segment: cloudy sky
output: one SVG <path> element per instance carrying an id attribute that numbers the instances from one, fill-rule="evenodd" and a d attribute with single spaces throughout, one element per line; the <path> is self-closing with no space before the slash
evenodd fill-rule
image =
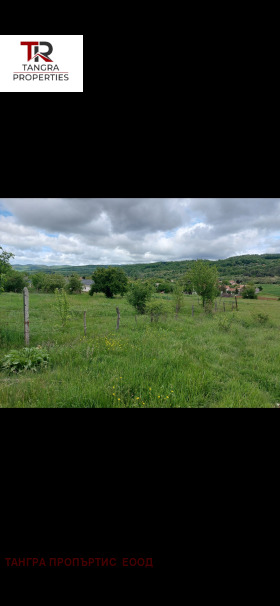
<path id="1" fill-rule="evenodd" d="M 214 260 L 244 254 L 280 252 L 280 198 L 106 198 L 0 198 L 0 246 L 16 255 L 13 263 L 25 264 L 68 265 L 145 263 L 160 261 L 206 258 Z"/>

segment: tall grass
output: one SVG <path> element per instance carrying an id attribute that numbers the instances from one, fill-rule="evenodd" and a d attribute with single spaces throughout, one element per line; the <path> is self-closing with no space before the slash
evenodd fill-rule
<path id="1" fill-rule="evenodd" d="M 279 353 L 280 301 L 238 300 L 239 311 L 231 310 L 232 302 L 227 299 L 225 314 L 220 305 L 216 314 L 206 315 L 194 296 L 186 296 L 184 306 L 176 320 L 172 300 L 160 295 L 154 297 L 163 301 L 164 313 L 157 322 L 151 323 L 149 316 L 138 316 L 135 322 L 135 310 L 121 296 L 109 301 L 102 295 L 96 295 L 92 298 L 85 294 L 70 297 L 70 316 L 68 328 L 63 331 L 58 326 L 53 295 L 30 293 L 30 347 L 41 346 L 47 349 L 50 355 L 48 367 L 31 376 L 27 371 L 19 376 L 0 371 L 0 407 L 124 408 L 247 407 L 275 407 L 280 400 Z M 0 298 L 0 357 L 14 349 L 23 347 L 23 313 L 22 296 L 12 293 L 4 293 Z M 116 331 L 116 305 L 121 309 L 120 330 Z M 87 338 L 83 331 L 83 310 L 87 310 Z M 259 321 L 258 314 L 268 315 L 266 322 Z M 192 318 L 192 305 L 195 305 L 195 312 Z"/>

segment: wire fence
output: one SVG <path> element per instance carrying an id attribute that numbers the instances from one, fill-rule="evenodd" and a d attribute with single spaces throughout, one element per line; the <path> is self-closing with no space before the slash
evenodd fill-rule
<path id="1" fill-rule="evenodd" d="M 186 316 L 194 317 L 205 313 L 213 315 L 218 313 L 233 312 L 239 309 L 237 297 L 226 298 L 222 297 L 217 298 L 213 305 L 203 305 L 199 297 L 188 300 L 187 295 L 182 308 L 177 315 L 172 308 L 172 299 L 168 298 L 168 309 L 162 311 L 156 319 L 153 314 L 140 317 L 135 315 L 135 311 L 122 310 L 122 304 L 119 299 L 117 307 L 106 305 L 106 301 L 99 302 L 97 306 L 89 308 L 86 302 L 83 307 L 71 307 L 69 314 L 70 319 L 80 320 L 80 328 L 82 335 L 86 336 L 96 328 L 97 322 L 104 320 L 110 330 L 119 330 L 126 324 L 126 320 L 134 316 L 136 325 L 143 323 L 160 319 L 167 322 L 172 316 L 183 321 Z M 47 341 L 57 332 L 59 321 L 54 303 L 48 303 L 40 309 L 34 304 L 29 307 L 29 301 L 25 301 L 20 306 L 18 298 L 15 304 L 11 303 L 8 308 L 0 304 L 0 343 L 8 343 L 29 345 L 29 321 L 32 341 L 36 341 L 39 337 Z M 167 297 L 156 297 L 163 300 Z"/>

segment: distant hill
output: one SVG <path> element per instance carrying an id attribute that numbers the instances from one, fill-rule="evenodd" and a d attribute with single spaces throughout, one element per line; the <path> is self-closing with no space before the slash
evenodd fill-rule
<path id="1" fill-rule="evenodd" d="M 280 277 L 280 254 L 264 254 L 262 255 L 246 255 L 233 257 L 216 261 L 210 261 L 210 264 L 216 265 L 221 278 L 247 279 L 251 278 L 255 279 L 272 278 L 276 276 Z M 147 264 L 124 265 L 118 266 L 124 270 L 128 277 L 132 278 L 166 280 L 177 279 L 186 273 L 191 267 L 194 262 L 193 260 L 184 260 L 186 261 L 162 262 Z M 36 272 L 53 273 L 60 273 L 64 275 L 70 275 L 75 272 L 80 276 L 91 276 L 94 271 L 99 267 L 105 267 L 98 265 L 72 266 L 18 265 L 12 265 L 15 270 L 26 272 L 31 274 Z"/>

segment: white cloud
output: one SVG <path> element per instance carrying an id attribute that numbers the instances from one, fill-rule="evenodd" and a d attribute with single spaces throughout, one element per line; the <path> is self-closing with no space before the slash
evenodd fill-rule
<path id="1" fill-rule="evenodd" d="M 280 199 L 225 199 L 157 198 L 119 198 L 43 199 L 9 198 L 0 200 L 0 246 L 15 254 L 14 263 L 31 263 L 76 265 L 91 264 L 118 264 L 201 258 L 217 259 L 240 254 L 271 252 L 279 252 L 278 241 L 280 233 Z M 10 212 L 13 216 L 3 216 L 3 211 Z"/>

